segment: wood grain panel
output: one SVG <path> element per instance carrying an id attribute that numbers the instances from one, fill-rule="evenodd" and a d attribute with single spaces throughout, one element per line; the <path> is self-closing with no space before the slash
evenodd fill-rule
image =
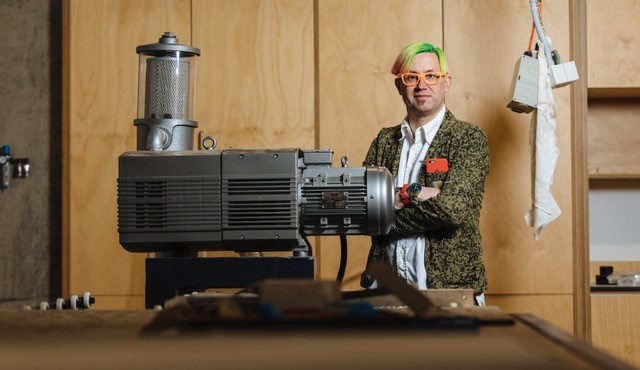
<path id="1" fill-rule="evenodd" d="M 156 42 L 164 31 L 171 31 L 177 34 L 181 42 L 190 44 L 190 2 L 186 0 L 143 0 L 139 1 L 117 0 L 69 0 L 66 4 L 65 19 L 66 71 L 65 90 L 66 120 L 64 128 L 65 146 L 63 157 L 65 203 L 63 205 L 65 220 L 63 227 L 65 256 L 69 258 L 65 263 L 65 285 L 62 293 L 89 291 L 97 295 L 125 295 L 144 292 L 144 255 L 127 253 L 118 243 L 116 199 L 117 159 L 122 152 L 135 149 L 135 131 L 132 120 L 136 117 L 138 56 L 135 51 L 137 45 Z"/>
<path id="2" fill-rule="evenodd" d="M 364 330 L 345 328 L 341 330 L 310 325 L 307 329 L 300 325 L 298 330 L 280 330 L 248 329 L 234 330 L 229 326 L 220 330 L 218 326 L 200 326 L 189 331 L 182 327 L 167 334 L 176 324 L 158 334 L 141 336 L 141 330 L 153 321 L 154 329 L 159 327 L 152 311 L 53 312 L 4 310 L 0 314 L 1 351 L 3 367 L 10 369 L 47 369 L 84 370 L 94 364 L 103 369 L 200 369 L 204 368 L 225 369 L 287 369 L 304 368 L 327 369 L 359 369 L 363 368 L 392 369 L 400 368 L 467 369 L 621 369 L 618 363 L 604 360 L 600 353 L 586 346 L 581 346 L 544 323 L 533 322 L 531 327 L 519 320 L 513 325 L 484 325 L 476 330 L 453 329 L 399 330 L 371 327 Z"/>
<path id="3" fill-rule="evenodd" d="M 318 0 L 318 105 L 319 147 L 333 149 L 335 153 L 334 163 L 338 163 L 343 155 L 349 156 L 351 166 L 360 166 L 371 142 L 381 127 L 399 124 L 406 113 L 404 105 L 394 86 L 390 69 L 400 49 L 411 42 L 424 41 L 438 45 L 442 45 L 442 12 L 441 1 L 433 0 L 350 0 Z M 349 260 L 343 288 L 356 290 L 359 286 L 359 276 L 364 269 L 370 242 L 369 237 L 349 237 Z M 319 278 L 335 279 L 339 258 L 338 238 L 320 238 L 319 257 Z"/>
<path id="4" fill-rule="evenodd" d="M 592 329 L 592 344 L 635 366 L 640 368 L 640 316 L 637 311 L 640 306 L 640 293 L 621 294 L 593 293 L 591 297 Z"/>
<path id="5" fill-rule="evenodd" d="M 509 313 L 531 313 L 570 333 L 573 333 L 574 324 L 573 315 L 573 299 L 572 295 L 486 295 L 486 305 L 497 306 Z"/>
<path id="6" fill-rule="evenodd" d="M 572 227 L 573 243 L 573 282 L 574 304 L 574 333 L 579 339 L 589 342 L 591 337 L 590 328 L 589 254 L 589 208 L 588 204 L 589 186 L 587 166 L 587 126 L 586 122 L 587 112 L 587 82 L 585 77 L 587 73 L 587 41 L 586 4 L 580 0 L 569 0 L 570 24 L 570 57 L 574 61 L 579 75 L 584 77 L 572 83 L 570 87 L 571 101 L 572 170 L 572 197 L 573 223 Z"/>
<path id="7" fill-rule="evenodd" d="M 458 118 L 472 122 L 483 128 L 488 136 L 491 154 L 490 170 L 481 217 L 481 225 L 490 293 L 569 294 L 573 291 L 572 247 L 571 114 L 569 87 L 552 90 L 557 104 L 557 136 L 560 155 L 551 190 L 562 211 L 561 216 L 544 228 L 539 241 L 534 240 L 531 229 L 525 223 L 524 216 L 531 206 L 531 165 L 529 145 L 529 129 L 532 115 L 514 113 L 507 108 L 515 62 L 526 49 L 531 29 L 531 15 L 528 2 L 501 0 L 481 1 L 452 0 L 444 2 L 444 44 L 453 81 L 445 103 Z M 569 50 L 568 1 L 544 2 L 544 20 L 546 29 L 556 49 L 567 54 Z M 475 32 L 461 32 L 461 25 Z"/>
<path id="8" fill-rule="evenodd" d="M 613 178 L 617 177 L 632 178 L 640 178 L 640 151 L 638 147 L 640 143 L 640 99 L 598 99 L 589 101 L 587 121 L 588 125 L 588 170 L 590 178 Z"/>
<path id="9" fill-rule="evenodd" d="M 104 310 L 120 310 L 124 309 L 129 310 L 145 310 L 145 298 L 144 294 L 142 295 L 117 295 L 119 296 L 111 295 L 101 295 L 95 296 L 96 299 L 95 304 L 91 309 Z"/>
<path id="10" fill-rule="evenodd" d="M 216 137 L 220 148 L 280 148 L 284 147 L 313 148 L 315 143 L 314 104 L 314 49 L 313 0 L 222 0 L 206 1 L 194 0 L 193 5 L 193 43 L 203 51 L 199 59 L 195 117 L 199 124 L 199 130 Z"/>
<path id="11" fill-rule="evenodd" d="M 587 0 L 587 20 L 588 26 L 587 30 L 588 64 L 588 86 L 596 88 L 615 88 L 640 87 L 640 31 L 640 5 L 637 0 Z"/>

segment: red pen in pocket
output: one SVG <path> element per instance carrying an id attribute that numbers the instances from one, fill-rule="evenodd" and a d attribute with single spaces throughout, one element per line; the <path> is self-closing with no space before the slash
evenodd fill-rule
<path id="1" fill-rule="evenodd" d="M 449 168 L 448 165 L 448 160 L 445 158 L 429 158 L 425 160 L 426 166 L 426 172 L 428 173 L 432 173 L 447 172 Z"/>

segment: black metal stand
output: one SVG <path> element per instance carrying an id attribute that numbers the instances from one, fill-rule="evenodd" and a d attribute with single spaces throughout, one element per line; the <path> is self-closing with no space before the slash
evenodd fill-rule
<path id="1" fill-rule="evenodd" d="M 165 301 L 174 297 L 183 290 L 188 292 L 213 288 L 244 288 L 258 281 L 266 279 L 299 278 L 314 279 L 314 257 L 226 257 L 212 258 L 190 257 L 158 257 L 160 258 L 146 258 L 146 271 L 145 304 L 146 308 L 152 308 L 158 305 L 164 305 Z"/>

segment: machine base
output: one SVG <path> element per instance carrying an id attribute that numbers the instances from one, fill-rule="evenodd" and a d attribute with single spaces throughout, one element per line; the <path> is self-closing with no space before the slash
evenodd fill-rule
<path id="1" fill-rule="evenodd" d="M 225 257 L 213 258 L 191 257 L 158 257 L 160 258 L 146 258 L 145 308 L 149 309 L 159 305 L 163 306 L 166 301 L 180 294 L 212 288 L 244 288 L 260 280 L 289 278 L 306 279 L 314 279 L 314 257 Z"/>

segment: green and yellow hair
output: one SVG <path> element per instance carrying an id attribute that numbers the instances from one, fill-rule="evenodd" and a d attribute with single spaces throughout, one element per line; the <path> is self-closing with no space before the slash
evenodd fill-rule
<path id="1" fill-rule="evenodd" d="M 402 51 L 398 56 L 391 70 L 391 74 L 397 75 L 408 72 L 415 56 L 420 53 L 435 53 L 438 59 L 441 72 L 448 74 L 448 67 L 445 55 L 443 50 L 430 44 L 422 42 L 419 42 L 411 44 L 404 47 Z"/>

